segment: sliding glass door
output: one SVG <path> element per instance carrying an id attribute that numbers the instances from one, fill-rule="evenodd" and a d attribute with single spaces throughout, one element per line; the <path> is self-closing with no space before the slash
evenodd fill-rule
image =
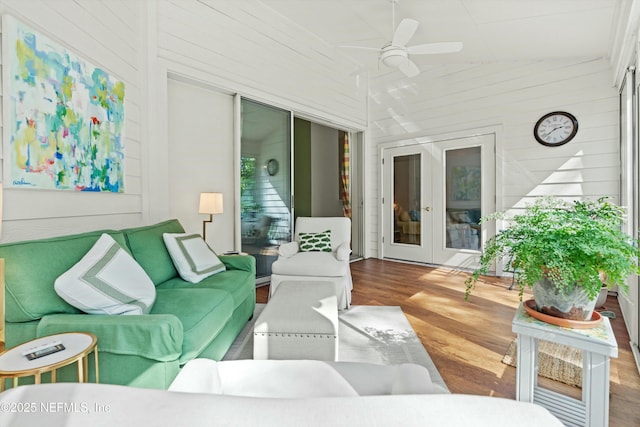
<path id="1" fill-rule="evenodd" d="M 256 257 L 257 283 L 268 281 L 271 274 L 271 264 L 277 259 L 278 245 L 291 240 L 292 221 L 291 156 L 291 143 L 292 123 L 291 112 L 243 98 L 241 101 L 240 186 L 241 230 L 241 250 Z"/>
<path id="2" fill-rule="evenodd" d="M 640 211 L 639 190 L 640 186 L 638 168 L 640 163 L 638 145 L 638 124 L 640 120 L 638 116 L 638 98 L 636 90 L 635 69 L 629 69 L 622 84 L 620 91 L 620 151 L 621 173 L 620 205 L 628 209 L 628 219 L 624 230 L 632 236 L 639 236 Z M 640 359 L 640 311 L 638 307 L 640 300 L 640 293 L 637 276 L 630 276 L 627 281 L 629 288 L 629 294 L 618 298 L 625 322 L 630 336 L 631 346 L 636 358 Z"/>

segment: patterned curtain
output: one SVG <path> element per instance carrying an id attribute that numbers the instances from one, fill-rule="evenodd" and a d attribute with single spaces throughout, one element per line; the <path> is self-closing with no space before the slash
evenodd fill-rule
<path id="1" fill-rule="evenodd" d="M 349 137 L 347 132 L 344 132 L 343 149 L 343 153 L 341 165 L 341 198 L 343 205 L 343 212 L 345 217 L 351 218 L 351 210 L 349 184 L 350 165 L 349 146 Z"/>

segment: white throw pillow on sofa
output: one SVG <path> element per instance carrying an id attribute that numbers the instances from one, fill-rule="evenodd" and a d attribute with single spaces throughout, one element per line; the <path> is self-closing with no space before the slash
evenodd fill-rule
<path id="1" fill-rule="evenodd" d="M 220 260 L 215 253 L 198 234 L 178 233 L 164 233 L 163 238 L 168 251 L 181 278 L 192 283 L 197 283 L 210 276 L 226 270 L 225 266 Z"/>
<path id="2" fill-rule="evenodd" d="M 55 290 L 59 296 L 71 305 L 89 314 L 145 314 L 149 312 L 155 300 L 156 293 L 154 284 L 142 268 L 127 251 L 125 251 L 109 234 L 103 234 L 93 246 L 78 263 L 57 278 L 54 284 Z"/>

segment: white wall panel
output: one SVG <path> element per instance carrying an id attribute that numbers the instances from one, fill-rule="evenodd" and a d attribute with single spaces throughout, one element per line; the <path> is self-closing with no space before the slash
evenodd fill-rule
<path id="1" fill-rule="evenodd" d="M 240 93 L 245 96 L 335 123 L 363 128 L 366 124 L 366 93 L 356 86 L 356 76 L 352 76 L 353 64 L 336 55 L 333 47 L 323 43 L 296 23 L 285 19 L 268 7 L 268 3 L 255 0 L 238 2 L 219 0 L 160 0 L 158 4 L 158 56 L 166 61 L 183 65 L 208 76 L 209 82 L 222 85 L 224 89 Z"/>
<path id="2" fill-rule="evenodd" d="M 471 64 L 427 67 L 415 79 L 405 79 L 398 73 L 387 73 L 372 80 L 369 143 L 372 147 L 384 143 L 420 137 L 470 132 L 489 126 L 499 126 L 502 130 L 498 136 L 497 169 L 502 175 L 497 177 L 499 184 L 497 206 L 507 209 L 521 206 L 539 195 L 550 194 L 568 198 L 609 196 L 616 202 L 618 198 L 619 161 L 618 138 L 618 96 L 611 84 L 612 71 L 607 61 L 598 59 L 589 61 L 540 61 L 505 63 Z M 569 111 L 579 119 L 579 130 L 575 139 L 564 146 L 552 148 L 539 145 L 533 137 L 533 125 L 543 114 L 557 110 Z M 370 243 L 373 250 L 377 247 L 379 218 L 376 209 L 369 209 Z M 368 167 L 378 183 L 380 167 L 375 150 L 369 150 Z M 379 205 L 380 193 L 372 188 L 368 201 L 370 207 Z"/>
<path id="3" fill-rule="evenodd" d="M 99 193 L 86 193 L 70 191 L 46 191 L 10 188 L 5 187 L 2 242 L 53 236 L 104 228 L 119 228 L 138 225 L 142 222 L 142 170 L 140 160 L 142 156 L 141 117 L 140 110 L 143 79 L 140 74 L 140 55 L 139 2 L 92 0 L 75 1 L 71 0 L 43 1 L 33 0 L 2 0 L 0 4 L 0 14 L 10 14 L 81 57 L 125 82 L 126 91 L 125 104 L 126 121 L 125 126 L 125 194 Z M 3 165 L 9 159 L 3 159 Z"/>
<path id="4" fill-rule="evenodd" d="M 200 192 L 223 192 L 224 214 L 214 215 L 213 222 L 207 225 L 207 242 L 217 251 L 221 252 L 233 249 L 234 227 L 234 165 L 232 161 L 233 155 L 233 97 L 198 85 L 169 80 L 168 95 L 169 111 L 168 118 L 169 156 L 171 160 L 167 173 L 170 175 L 169 198 L 171 202 L 170 213 L 172 218 L 178 218 L 187 232 L 202 234 L 202 220 L 208 219 L 208 215 L 198 214 Z"/>

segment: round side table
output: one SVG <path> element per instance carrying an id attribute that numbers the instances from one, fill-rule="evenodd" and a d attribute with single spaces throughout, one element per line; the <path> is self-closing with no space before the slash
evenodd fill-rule
<path id="1" fill-rule="evenodd" d="M 36 385 L 41 383 L 41 373 L 51 372 L 51 382 L 56 383 L 56 370 L 60 368 L 77 362 L 78 374 L 78 382 L 88 382 L 88 357 L 90 353 L 94 352 L 96 384 L 99 382 L 98 351 L 97 346 L 97 337 L 90 333 L 75 332 L 51 335 L 35 339 L 11 348 L 0 354 L 0 391 L 4 390 L 6 378 L 13 378 L 13 387 L 17 387 L 19 377 L 34 376 Z M 58 340 L 64 345 L 65 349 L 30 361 L 22 354 L 27 350 L 50 343 Z"/>

